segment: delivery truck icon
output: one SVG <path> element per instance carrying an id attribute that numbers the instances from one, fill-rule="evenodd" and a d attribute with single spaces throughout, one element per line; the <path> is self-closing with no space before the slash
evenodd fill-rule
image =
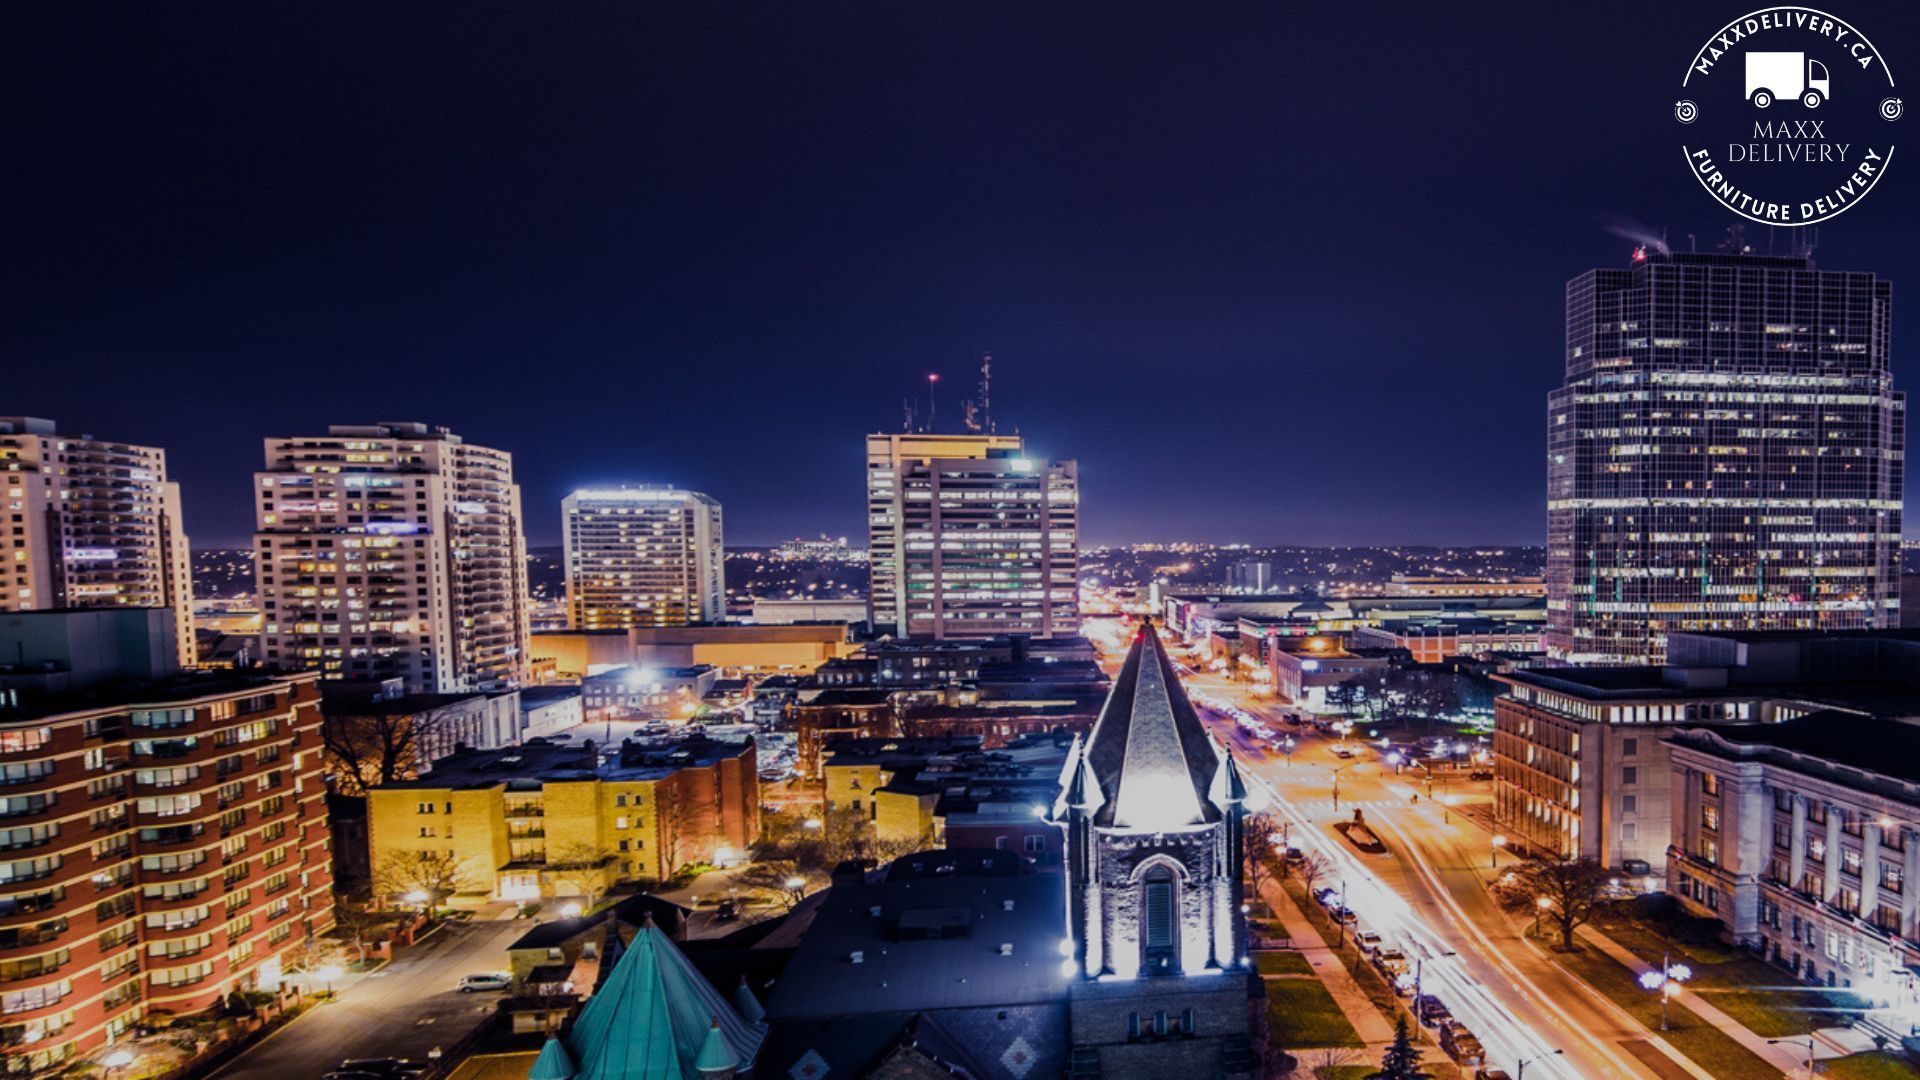
<path id="1" fill-rule="evenodd" d="M 1828 71 L 1818 60 L 1808 60 L 1803 52 L 1755 52 L 1746 53 L 1746 97 L 1757 108 L 1768 108 L 1776 98 L 1791 100 L 1797 97 L 1803 106 L 1810 109 L 1817 108 L 1830 96 Z"/>

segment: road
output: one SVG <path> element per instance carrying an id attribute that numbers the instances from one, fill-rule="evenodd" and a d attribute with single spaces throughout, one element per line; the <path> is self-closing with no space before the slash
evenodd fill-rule
<path id="1" fill-rule="evenodd" d="M 398 951 L 395 961 L 340 988 L 338 999 L 320 1005 L 257 1045 L 214 1074 L 225 1080 L 285 1080 L 314 1077 L 346 1058 L 400 1057 L 424 1061 L 430 1050 L 456 1042 L 493 1011 L 501 995 L 497 993 L 462 994 L 453 989 L 462 975 L 507 968 L 506 947 L 534 924 L 526 921 L 490 920 L 447 924 L 414 946 Z"/>
<path id="2" fill-rule="evenodd" d="M 1344 761 L 1333 754 L 1334 741 L 1279 722 L 1286 709 L 1248 693 L 1245 686 L 1206 672 L 1182 672 L 1192 697 L 1246 711 L 1298 742 L 1291 756 L 1276 752 L 1220 710 L 1202 705 L 1200 713 L 1270 800 L 1266 810 L 1287 824 L 1293 844 L 1323 853 L 1331 865 L 1324 883 L 1345 886 L 1348 903 L 1365 927 L 1420 961 L 1422 990 L 1435 995 L 1484 1041 L 1489 1064 L 1517 1074 L 1524 1059 L 1527 1076 L 1583 1080 L 1656 1077 L 1671 1080 L 1710 1075 L 1666 1048 L 1664 1042 L 1608 1000 L 1549 961 L 1521 936 L 1524 928 L 1499 910 L 1486 890 L 1493 853 L 1488 834 L 1457 811 L 1489 800 L 1488 784 L 1459 777 L 1446 781 L 1453 806 L 1438 806 L 1427 795 L 1423 773 L 1398 776 L 1370 750 Z M 1356 807 L 1391 849 L 1387 855 L 1365 856 L 1331 828 L 1336 821 L 1350 820 Z M 1126 642 L 1089 633 L 1103 648 L 1103 662 L 1116 671 Z M 1334 771 L 1338 770 L 1339 806 L 1334 807 Z"/>

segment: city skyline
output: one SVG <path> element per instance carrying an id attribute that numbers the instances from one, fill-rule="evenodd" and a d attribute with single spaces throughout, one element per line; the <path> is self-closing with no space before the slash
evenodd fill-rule
<path id="1" fill-rule="evenodd" d="M 900 428 L 901 402 L 943 373 L 941 417 L 953 418 L 983 350 L 995 355 L 995 416 L 1043 455 L 1082 463 L 1088 541 L 1541 543 L 1545 445 L 1537 404 L 1559 378 L 1561 283 L 1592 266 L 1625 266 L 1635 242 L 1606 231 L 1630 218 L 1708 251 L 1731 222 L 1675 164 L 1660 123 L 1673 104 L 1665 80 L 1617 77 L 1646 40 L 1690 42 L 1713 29 L 1706 13 L 1656 6 L 1584 28 L 1581 49 L 1533 49 L 1562 31 L 1550 9 L 1382 38 L 1321 11 L 1170 20 L 1027 12 L 1017 34 L 989 12 L 927 21 L 884 15 L 826 35 L 766 14 L 649 12 L 627 30 L 557 20 L 523 46 L 514 20 L 477 20 L 451 42 L 437 20 L 388 20 L 377 42 L 327 21 L 286 33 L 286 13 L 250 12 L 213 40 L 151 12 L 101 27 L 50 9 L 39 39 L 90 35 L 123 75 L 89 80 L 51 47 L 23 57 L 15 72 L 66 105 L 24 118 L 20 151 L 42 163 L 4 181 L 25 217 L 8 273 L 17 316 L 0 329 L 0 350 L 79 376 L 42 380 L 7 410 L 167 450 L 196 544 L 240 547 L 249 531 L 246 485 L 262 439 L 342 423 L 419 419 L 514 453 L 533 545 L 558 542 L 560 497 L 577 487 L 655 482 L 708 491 L 727 506 L 736 542 L 861 532 L 858 437 Z M 1915 211 L 1910 184 L 1877 190 L 1873 210 L 1822 224 L 1819 263 L 1873 270 L 1895 286 L 1920 279 L 1920 257 L 1892 222 Z M 1240 437 L 1286 450 L 1275 476 L 1208 466 L 1199 444 Z M 150 386 L 151 374 L 209 376 L 156 412 L 143 394 L 98 395 L 96 384 Z M 1879 39 L 1914 35 L 1920 12 L 1890 7 L 1872 18 Z M 1500 55 L 1500 72 L 1458 78 L 1445 56 Z M 73 114 L 116 117 L 100 148 L 64 121 Z M 1474 168 L 1429 170 L 1411 193 L 1399 189 L 1409 167 L 1459 158 Z M 355 79 L 308 78 L 319 58 L 365 70 Z M 740 41 L 766 62 L 705 67 Z M 1356 78 L 1342 58 L 1358 54 L 1397 80 Z M 627 424 L 635 403 L 688 402 Z M 357 116 L 356 124 L 282 123 L 285 116 Z M 443 74 L 425 75 L 407 57 L 445 55 Z M 1914 376 L 1895 324 L 1894 377 Z M 1527 87 L 1604 87 L 1605 94 L 1534 93 Z M 146 164 L 131 171 L 102 156 L 107 145 Z M 1061 52 L 1032 42 L 1081 38 L 1089 47 Z M 224 78 L 170 79 L 176 63 Z"/>

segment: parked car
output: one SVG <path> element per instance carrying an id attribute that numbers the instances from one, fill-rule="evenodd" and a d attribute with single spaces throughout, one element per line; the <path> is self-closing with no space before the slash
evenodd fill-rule
<path id="1" fill-rule="evenodd" d="M 1442 1050 L 1461 1065 L 1478 1066 L 1484 1059 L 1484 1049 L 1477 1037 L 1464 1024 L 1454 1021 L 1439 1028 L 1439 1040 Z"/>
<path id="2" fill-rule="evenodd" d="M 740 916 L 740 904 L 735 898 L 721 899 L 716 906 L 715 922 L 725 922 L 738 920 Z"/>
<path id="3" fill-rule="evenodd" d="M 1357 923 L 1357 914 L 1350 908 L 1336 903 L 1329 911 L 1339 923 L 1352 925 Z"/>
<path id="4" fill-rule="evenodd" d="M 1319 886 L 1314 889 L 1313 894 L 1316 901 L 1324 907 L 1331 908 L 1337 905 L 1340 890 L 1334 886 Z"/>
<path id="5" fill-rule="evenodd" d="M 1434 1027 L 1442 1026 L 1451 1023 L 1452 1019 L 1451 1013 L 1435 995 L 1423 993 L 1413 1000 L 1413 1008 L 1417 1019 L 1424 1025 Z"/>
<path id="6" fill-rule="evenodd" d="M 1289 847 L 1285 849 L 1284 858 L 1285 862 L 1289 864 L 1297 864 L 1304 861 L 1304 852 L 1299 847 Z"/>
<path id="7" fill-rule="evenodd" d="M 1491 770 L 1477 769 L 1469 772 L 1469 779 L 1473 781 L 1489 781 L 1494 779 L 1494 774 Z"/>
<path id="8" fill-rule="evenodd" d="M 1373 960 L 1376 967 L 1384 973 L 1395 975 L 1403 974 L 1409 970 L 1409 964 L 1403 951 L 1396 948 L 1382 948 L 1374 955 Z"/>
<path id="9" fill-rule="evenodd" d="M 506 990 L 511 984 L 511 975 L 501 972 L 471 974 L 462 976 L 457 987 L 463 993 Z"/>
<path id="10" fill-rule="evenodd" d="M 1381 946 L 1382 940 L 1378 933 L 1370 931 L 1357 931 L 1354 935 L 1354 940 L 1363 952 L 1370 953 Z"/>
<path id="11" fill-rule="evenodd" d="M 1483 1069 L 1475 1070 L 1474 1080 L 1511 1080 L 1510 1074 L 1502 1069 Z"/>

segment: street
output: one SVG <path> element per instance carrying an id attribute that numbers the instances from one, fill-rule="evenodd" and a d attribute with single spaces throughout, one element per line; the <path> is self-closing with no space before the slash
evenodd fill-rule
<path id="1" fill-rule="evenodd" d="M 1487 890 L 1496 856 L 1488 831 L 1459 811 L 1478 807 L 1484 816 L 1490 785 L 1456 776 L 1448 781 L 1449 804 L 1435 803 L 1420 772 L 1398 776 L 1367 747 L 1349 760 L 1334 756 L 1335 739 L 1315 735 L 1310 727 L 1285 725 L 1282 716 L 1293 708 L 1247 692 L 1247 686 L 1201 670 L 1183 677 L 1202 717 L 1267 797 L 1266 811 L 1287 824 L 1293 845 L 1321 853 L 1329 864 L 1321 883 L 1342 886 L 1360 924 L 1419 962 L 1422 991 L 1436 995 L 1488 1048 L 1488 1064 L 1516 1073 L 1525 1060 L 1527 1077 L 1592 1078 L 1710 1076 L 1589 986 L 1555 965 L 1522 937 L 1525 928 L 1500 911 Z M 1290 757 L 1246 732 L 1231 717 L 1200 702 L 1231 704 L 1297 741 Z M 1337 821 L 1350 821 L 1356 808 L 1389 847 L 1389 855 L 1364 855 L 1331 828 Z M 1090 633 L 1102 646 L 1102 662 L 1113 672 L 1124 655 L 1124 641 L 1109 643 Z M 1502 866 L 1514 859 L 1499 852 Z M 1337 769 L 1338 807 L 1333 803 Z"/>
<path id="2" fill-rule="evenodd" d="M 283 1080 L 311 1077 L 347 1058 L 398 1057 L 423 1062 L 431 1049 L 455 1043 L 497 1006 L 501 993 L 463 994 L 454 989 L 462 975 L 506 969 L 506 947 L 535 924 L 525 920 L 480 920 L 464 923 L 448 923 L 417 944 L 398 951 L 394 962 L 363 976 L 342 979 L 337 1000 L 324 1003 L 277 1032 L 214 1074 L 227 1080 Z"/>

